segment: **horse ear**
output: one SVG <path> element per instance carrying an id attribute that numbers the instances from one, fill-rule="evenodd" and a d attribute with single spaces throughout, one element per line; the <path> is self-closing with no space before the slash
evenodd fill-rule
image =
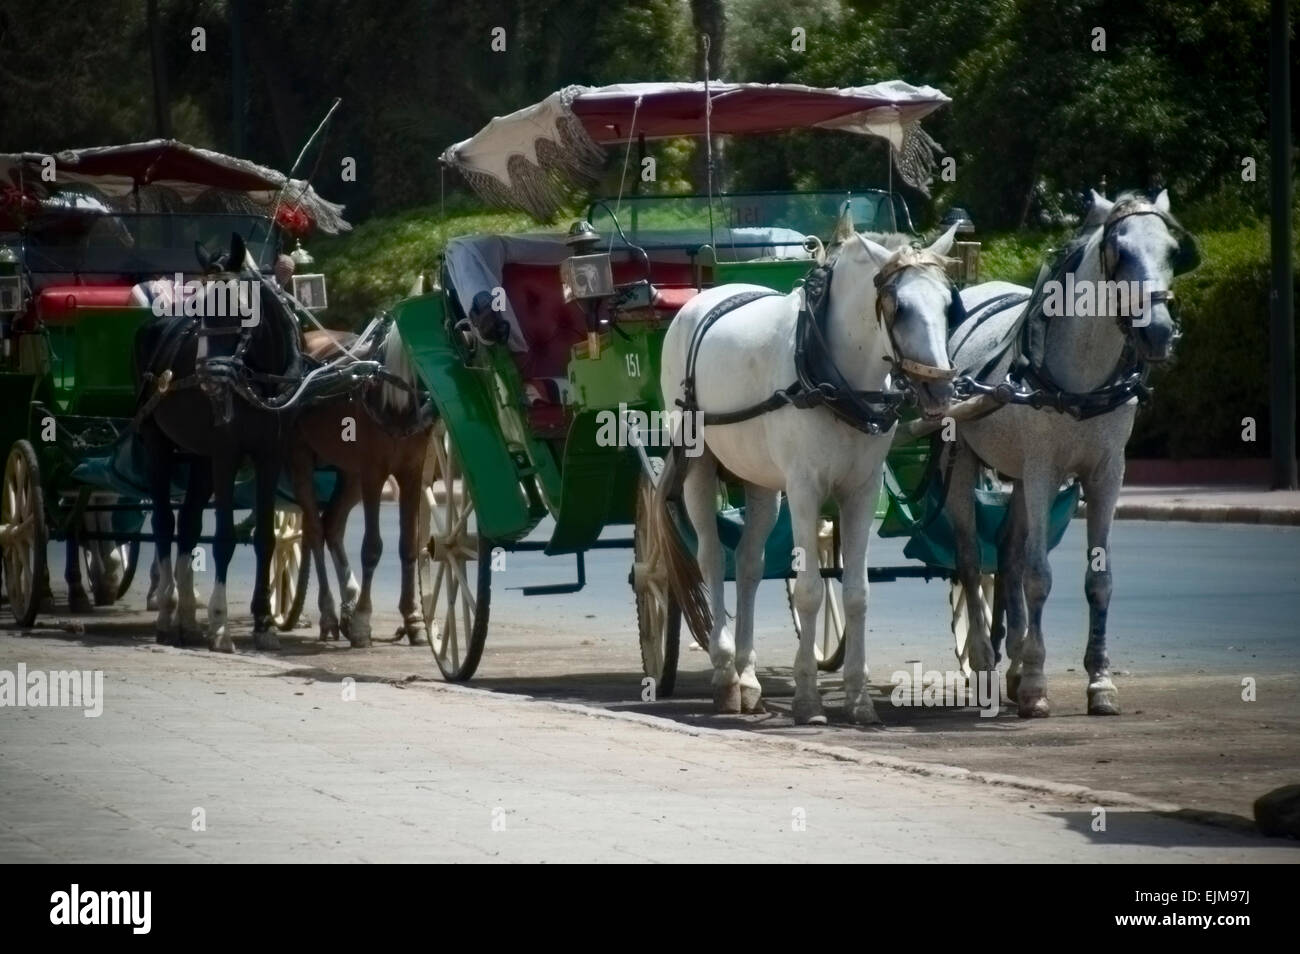
<path id="1" fill-rule="evenodd" d="M 894 252 L 884 246 L 879 244 L 860 233 L 855 233 L 871 261 L 879 268 L 893 256 Z"/>
<path id="2" fill-rule="evenodd" d="M 838 218 L 829 244 L 833 246 L 843 244 L 853 237 L 856 233 L 854 220 L 851 213 L 851 204 L 846 200 Z"/>
<path id="3" fill-rule="evenodd" d="M 956 232 L 958 227 L 955 223 L 948 231 L 942 234 L 927 250 L 939 256 L 946 256 L 954 244 Z"/>
<path id="4" fill-rule="evenodd" d="M 1084 221 L 1084 227 L 1093 227 L 1103 225 L 1114 204 L 1094 190 L 1090 190 L 1091 203 Z"/>
<path id="5" fill-rule="evenodd" d="M 246 247 L 241 235 L 236 232 L 232 232 L 230 251 L 226 267 L 232 271 L 238 272 L 243 270 L 247 254 Z"/>
<path id="6" fill-rule="evenodd" d="M 1168 215 L 1170 211 L 1170 203 L 1167 189 L 1162 189 L 1154 201 L 1155 208 L 1160 212 Z"/>

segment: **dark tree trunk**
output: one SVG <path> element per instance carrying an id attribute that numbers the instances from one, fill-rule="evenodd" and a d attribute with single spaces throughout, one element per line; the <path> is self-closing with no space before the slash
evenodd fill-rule
<path id="1" fill-rule="evenodd" d="M 152 74 L 155 136 L 166 140 L 172 138 L 170 119 L 170 107 L 166 68 L 157 0 L 147 0 L 147 20 Z"/>

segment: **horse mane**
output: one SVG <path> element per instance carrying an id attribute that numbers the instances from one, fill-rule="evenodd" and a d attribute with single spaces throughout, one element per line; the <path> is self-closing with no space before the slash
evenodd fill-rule
<path id="1" fill-rule="evenodd" d="M 409 386 L 403 387 L 388 381 L 384 382 L 381 389 L 381 407 L 403 414 L 411 408 L 415 391 L 419 386 L 419 380 L 414 366 L 410 359 L 396 324 L 392 324 L 389 328 L 382 347 L 382 363 L 385 369 Z"/>

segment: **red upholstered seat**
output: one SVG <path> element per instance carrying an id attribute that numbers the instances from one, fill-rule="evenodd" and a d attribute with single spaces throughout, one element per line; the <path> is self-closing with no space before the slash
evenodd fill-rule
<path id="1" fill-rule="evenodd" d="M 117 285 L 56 285 L 43 288 L 36 293 L 36 313 L 39 320 L 52 324 L 75 322 L 78 309 L 100 307 L 124 307 L 131 304 L 131 284 Z"/>
<path id="2" fill-rule="evenodd" d="M 585 339 L 587 329 L 585 316 L 580 304 L 563 302 L 558 266 L 509 263 L 504 266 L 502 278 L 504 288 L 528 345 L 528 351 L 513 355 L 525 382 L 528 421 L 534 432 L 547 437 L 562 437 L 567 429 L 567 420 L 560 394 L 552 379 L 565 379 L 572 346 Z M 653 263 L 654 308 L 665 321 L 696 294 L 690 265 L 681 263 Z M 644 265 L 639 262 L 618 262 L 613 267 L 615 285 L 629 284 L 645 278 Z"/>

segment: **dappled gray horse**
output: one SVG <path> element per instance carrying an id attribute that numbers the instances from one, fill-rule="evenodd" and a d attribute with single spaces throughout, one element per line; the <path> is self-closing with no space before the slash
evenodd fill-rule
<path id="1" fill-rule="evenodd" d="M 1174 275 L 1196 266 L 1195 243 L 1171 216 L 1165 191 L 1153 201 L 1128 193 L 1111 202 L 1094 192 L 1091 211 L 1052 272 L 1044 273 L 1034 291 L 1000 281 L 973 286 L 961 294 L 969 318 L 953 333 L 948 346 L 959 375 L 971 375 L 978 383 L 971 387 L 1005 403 L 992 413 L 959 423 L 948 503 L 957 533 L 957 560 L 971 618 L 970 661 L 973 670 L 994 670 L 995 650 L 981 604 L 973 493 L 980 462 L 1015 480 L 1013 496 L 999 556 L 1009 659 L 1007 686 L 1022 717 L 1048 716 L 1042 612 L 1051 587 L 1047 540 L 1050 506 L 1064 479 L 1078 477 L 1087 503 L 1087 568 L 1084 583 L 1091 617 L 1085 655 L 1089 714 L 1118 714 L 1119 706 L 1106 647 L 1106 621 L 1112 586 L 1109 533 L 1124 473 L 1124 451 L 1145 386 L 1146 366 L 1169 359 L 1175 336 L 1169 287 Z"/>

